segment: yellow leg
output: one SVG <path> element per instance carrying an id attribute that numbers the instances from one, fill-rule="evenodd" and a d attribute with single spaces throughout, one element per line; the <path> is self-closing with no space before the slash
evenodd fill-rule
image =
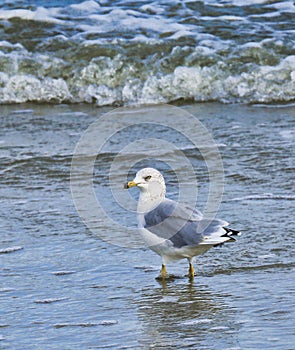
<path id="1" fill-rule="evenodd" d="M 189 265 L 189 276 L 190 278 L 194 278 L 194 268 L 192 264 L 190 262 Z"/>
<path id="2" fill-rule="evenodd" d="M 162 264 L 161 273 L 161 277 L 164 278 L 166 277 L 167 273 L 166 269 L 166 265 L 164 264 Z"/>

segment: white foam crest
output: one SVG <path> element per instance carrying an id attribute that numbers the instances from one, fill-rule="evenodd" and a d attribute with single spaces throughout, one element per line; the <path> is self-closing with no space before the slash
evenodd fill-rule
<path id="1" fill-rule="evenodd" d="M 21 246 L 14 246 L 6 248 L 1 248 L 0 250 L 0 254 L 6 254 L 15 252 L 23 249 L 23 247 Z"/>
<path id="2" fill-rule="evenodd" d="M 229 200 L 232 201 L 236 201 L 255 200 L 270 200 L 268 199 L 275 200 L 293 200 L 295 199 L 295 195 L 280 195 L 269 193 L 263 193 L 265 194 L 248 195 L 240 197 L 236 197 L 232 199 Z"/>
<path id="3" fill-rule="evenodd" d="M 79 96 L 82 101 L 84 101 L 92 104 L 93 100 L 97 103 L 96 104 L 100 106 L 111 105 L 118 101 L 122 101 L 120 90 L 118 89 L 113 89 L 108 87 L 104 85 L 96 85 L 92 84 L 88 86 L 86 90 L 82 89 L 81 88 Z"/>
<path id="4" fill-rule="evenodd" d="M 281 74 L 281 78 L 287 78 L 289 77 L 291 81 L 293 80 L 293 76 L 295 71 L 295 55 L 293 55 L 287 57 L 280 62 L 277 66 L 262 66 L 261 69 L 261 73 L 262 75 L 266 74 L 270 74 L 273 76 L 275 73 L 278 78 Z M 293 91 L 294 93 L 295 86 L 293 86 Z M 272 76 L 268 77 L 271 78 L 271 77 Z"/>
<path id="5" fill-rule="evenodd" d="M 83 12 L 88 13 L 94 12 L 100 9 L 101 7 L 96 1 L 90 0 L 89 1 L 85 1 L 81 3 L 77 4 L 73 4 L 68 7 L 75 10 Z"/>
<path id="6" fill-rule="evenodd" d="M 222 64 L 219 68 L 218 65 L 211 67 L 177 67 L 173 74 L 169 74 L 160 78 L 155 76 L 151 77 L 145 82 L 142 95 L 147 102 L 154 100 L 158 102 L 169 101 L 181 98 L 193 98 L 198 101 L 204 101 L 212 99 L 217 100 L 225 99 L 230 102 L 235 101 L 244 101 L 253 102 L 257 101 L 264 102 L 271 102 L 276 100 L 287 101 L 293 100 L 295 95 L 294 72 L 294 61 L 292 57 L 284 59 L 277 67 L 267 66 L 258 67 L 251 72 L 238 75 L 234 75 L 230 74 L 224 70 Z"/>
<path id="7" fill-rule="evenodd" d="M 259 14 L 257 14 L 249 16 L 249 18 L 254 18 L 252 19 L 259 18 L 272 18 L 277 17 L 281 15 L 280 11 L 274 11 L 274 12 Z"/>
<path id="8" fill-rule="evenodd" d="M 226 3 L 231 4 L 235 6 L 244 6 L 259 5 L 266 4 L 270 1 L 268 0 L 246 0 L 248 1 L 242 0 L 227 0 Z"/>
<path id="9" fill-rule="evenodd" d="M 38 7 L 35 11 L 24 9 L 2 10 L 4 9 L 0 10 L 0 19 L 5 19 L 20 18 L 24 20 L 31 20 L 51 23 L 60 24 L 64 24 L 65 22 L 55 17 L 59 14 L 60 10 L 61 9 L 55 8 L 51 8 L 47 9 L 43 7 Z"/>
<path id="10" fill-rule="evenodd" d="M 0 102 L 5 103 L 22 103 L 30 101 L 41 102 L 48 102 L 53 101 L 60 102 L 68 100 L 71 100 L 71 95 L 69 91 L 68 87 L 66 83 L 63 79 L 57 79 L 49 78 L 39 79 L 31 75 L 20 74 L 18 75 L 14 75 L 8 79 L 6 84 L 4 88 L 0 88 Z"/>
<path id="11" fill-rule="evenodd" d="M 284 0 L 286 1 L 281 1 L 273 3 L 265 7 L 277 8 L 275 9 L 279 10 L 282 14 L 283 12 L 294 13 L 295 11 L 294 1 L 290 0 Z"/>
<path id="12" fill-rule="evenodd" d="M 21 103 L 30 101 L 43 102 L 55 101 L 60 102 L 66 101 L 95 103 L 99 105 L 110 105 L 119 103 L 136 105 L 148 103 L 152 104 L 173 101 L 179 99 L 189 99 L 197 101 L 209 101 L 261 103 L 288 102 L 294 100 L 295 92 L 295 55 L 287 57 L 276 66 L 263 66 L 253 65 L 247 72 L 235 73 L 229 70 L 225 62 L 217 62 L 209 66 L 197 66 L 193 60 L 218 55 L 214 50 L 211 40 L 203 40 L 201 44 L 207 44 L 194 49 L 183 47 L 175 47 L 170 54 L 172 72 L 166 74 L 158 70 L 157 74 L 153 74 L 152 63 L 148 62 L 140 68 L 120 54 L 113 58 L 107 57 L 99 57 L 92 60 L 83 68 L 75 70 L 75 74 L 69 78 L 55 78 L 47 77 L 48 72 L 60 72 L 67 63 L 61 59 L 42 54 L 38 54 L 21 51 L 13 51 L 9 53 L 0 53 L 0 57 L 4 63 L 3 70 L 0 74 L 0 103 Z M 261 49 L 261 43 L 250 42 L 244 45 L 241 49 Z M 22 69 L 26 62 L 36 62 L 36 70 L 31 69 L 31 74 Z M 184 66 L 176 66 L 173 71 L 173 60 L 177 60 L 184 57 Z M 90 45 L 97 41 L 85 41 L 82 45 Z M 194 66 L 188 66 L 193 62 Z"/>
<path id="13" fill-rule="evenodd" d="M 223 40 L 223 41 L 212 36 L 213 37 L 206 38 L 206 37 L 199 42 L 199 46 L 202 46 L 210 48 L 214 50 L 215 51 L 227 49 L 229 49 L 230 45 L 231 45 L 231 41 L 227 40 Z"/>
<path id="14" fill-rule="evenodd" d="M 293 79 L 293 73 L 295 66 L 294 55 L 286 58 L 276 66 L 266 66 L 258 67 L 251 72 L 235 76 L 228 76 L 224 81 L 223 85 L 228 94 L 239 99 L 244 99 L 244 101 L 255 102 L 257 101 L 266 103 L 277 100 L 286 101 L 290 101 L 294 99 L 295 93 L 295 85 Z"/>
<path id="15" fill-rule="evenodd" d="M 0 48 L 8 48 L 16 50 L 20 50 L 27 51 L 24 47 L 24 46 L 19 43 L 16 43 L 14 44 L 4 40 L 5 41 L 0 41 Z"/>
<path id="16" fill-rule="evenodd" d="M 176 40 L 182 37 L 187 37 L 192 35 L 194 34 L 190 31 L 185 30 L 181 30 L 176 32 L 171 36 L 168 38 L 175 40 Z"/>
<path id="17" fill-rule="evenodd" d="M 249 42 L 247 43 L 246 43 L 242 45 L 241 44 L 241 48 L 260 48 L 262 47 L 262 43 L 254 42 Z"/>
<path id="18" fill-rule="evenodd" d="M 190 30 L 195 29 L 195 27 L 178 23 L 171 19 L 159 15 L 151 17 L 145 15 L 137 11 L 129 10 L 117 9 L 113 9 L 110 13 L 106 14 L 91 14 L 89 17 L 92 23 L 90 24 L 85 24 L 83 23 L 78 27 L 86 32 L 92 33 L 99 32 L 97 33 L 108 32 L 115 30 L 114 29 L 118 30 L 119 29 L 124 31 L 129 30 L 145 30 L 152 31 L 160 33 L 171 32 L 186 32 L 190 34 Z"/>
<path id="19" fill-rule="evenodd" d="M 205 21 L 214 21 L 218 20 L 227 21 L 242 21 L 244 22 L 248 21 L 244 18 L 239 16 L 229 15 L 223 15 L 221 16 L 203 16 L 201 19 Z"/>
<path id="20" fill-rule="evenodd" d="M 141 6 L 140 9 L 143 12 L 154 14 L 165 14 L 165 10 L 164 8 L 159 6 L 159 5 L 155 2 L 151 4 L 146 4 Z"/>
<path id="21" fill-rule="evenodd" d="M 159 39 L 154 38 L 150 38 L 142 34 L 138 34 L 140 35 L 133 36 L 135 37 L 129 41 L 134 42 L 139 42 L 146 43 L 150 45 L 154 45 L 158 43 L 161 43 L 161 40 Z"/>
<path id="22" fill-rule="evenodd" d="M 6 84 L 8 82 L 9 78 L 8 74 L 4 73 L 5 72 L 0 72 L 0 86 L 2 86 Z"/>

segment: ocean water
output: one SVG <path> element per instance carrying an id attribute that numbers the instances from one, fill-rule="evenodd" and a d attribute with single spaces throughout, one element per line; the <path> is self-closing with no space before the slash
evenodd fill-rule
<path id="1" fill-rule="evenodd" d="M 165 103 L 178 100 L 256 103 L 285 103 L 295 100 L 295 47 L 294 2 L 290 0 L 277 1 L 271 0 L 230 0 L 216 1 L 212 0 L 194 1 L 189 0 L 137 1 L 104 0 L 98 1 L 15 1 L 5 0 L 0 2 L 0 103 L 49 102 L 65 102 L 69 103 L 84 102 L 99 105 L 129 105 Z"/>
<path id="2" fill-rule="evenodd" d="M 294 2 L 270 0 L 136 1 L 89 1 L 2 0 L 0 4 L 0 342 L 0 350 L 95 349 L 119 349 L 282 350 L 293 350 L 295 341 L 295 260 L 294 243 L 295 49 Z M 211 250 L 196 260 L 196 280 L 187 279 L 187 265 L 185 261 L 168 264 L 168 281 L 157 280 L 162 260 L 143 245 L 136 232 L 136 214 L 133 210 L 137 196 L 136 191 L 123 192 L 122 183 L 133 178 L 135 171 L 144 166 L 155 166 L 164 173 L 168 197 L 177 199 L 183 188 L 190 197 L 196 194 L 198 209 L 204 209 L 212 189 L 218 210 L 217 216 L 230 222 L 232 227 L 244 232 L 236 243 Z M 215 141 L 197 148 L 184 136 L 196 129 L 194 123 L 185 123 L 184 112 L 195 115 Z M 93 215 L 93 202 L 82 196 L 74 197 L 73 184 L 83 192 L 89 184 L 84 161 L 93 162 L 91 193 L 101 203 L 102 215 Z M 94 146 L 85 158 L 72 158 L 87 128 L 95 123 L 97 128 L 91 139 Z M 222 159 L 222 166 L 209 171 L 217 155 Z M 112 108 L 126 105 L 129 109 L 114 116 Z M 171 107 L 161 104 L 173 102 L 180 107 L 171 112 Z M 217 179 L 217 188 L 210 188 L 211 179 Z M 191 174 L 183 158 L 188 161 L 195 173 Z M 104 220 L 103 212 L 115 221 Z M 201 127 L 197 134 L 203 140 L 203 131 Z M 73 172 L 73 163 L 82 167 Z M 119 133 L 111 134 L 114 127 L 119 129 Z M 179 182 L 178 173 L 184 175 Z"/>
<path id="3" fill-rule="evenodd" d="M 88 127 L 108 112 L 110 108 L 81 104 L 58 105 L 50 104 L 5 105 L 0 107 L 0 170 L 1 174 L 0 199 L 0 301 L 1 305 L 0 326 L 0 348 L 4 350 L 91 349 L 156 349 L 251 350 L 255 349 L 294 350 L 295 294 L 294 207 L 294 149 L 295 137 L 294 106 L 254 106 L 207 103 L 184 105 L 177 110 L 180 117 L 184 110 L 196 116 L 213 136 L 223 161 L 224 175 L 224 192 L 217 216 L 230 222 L 231 226 L 243 232 L 236 243 L 213 249 L 197 259 L 195 281 L 188 280 L 186 261 L 168 264 L 168 272 L 173 278 L 163 281 L 157 280 L 162 259 L 145 247 L 135 248 L 137 241 L 123 229 L 119 230 L 111 223 L 96 216 L 96 230 L 87 228 L 78 214 L 72 198 L 70 178 L 72 158 L 78 141 Z M 148 128 L 146 122 L 148 115 L 167 123 L 171 110 L 166 106 L 150 106 L 142 111 L 133 108 L 129 112 L 130 119 L 138 122 L 135 128 L 130 127 L 110 139 L 97 154 L 94 170 L 93 188 L 105 211 L 118 222 L 136 226 L 136 215 L 114 204 L 109 173 L 119 149 L 127 142 L 143 141 L 146 134 L 156 139 L 164 139 L 171 144 L 175 142 L 196 171 L 198 194 L 198 206 L 201 210 L 207 198 L 208 181 L 207 166 L 197 150 L 186 146 L 188 141 L 163 126 Z M 139 150 L 133 146 L 121 159 L 115 177 L 119 193 L 125 194 L 122 184 L 133 177 L 137 169 L 144 165 L 153 165 L 155 161 L 142 155 L 142 162 L 135 161 Z M 157 166 L 165 175 L 168 197 L 177 198 L 178 189 L 175 174 L 162 160 L 163 150 L 159 148 Z M 110 125 L 99 123 L 97 139 L 110 133 Z M 180 118 L 174 118 L 175 127 L 191 127 Z M 183 172 L 181 161 L 173 162 L 175 172 Z M 145 154 L 155 156 L 152 143 Z M 84 189 L 83 176 L 74 178 Z M 194 183 L 187 171 L 187 183 Z M 121 124 L 125 125 L 125 117 L 122 112 Z M 130 192 L 129 202 L 137 192 Z M 92 211 L 85 203 L 85 211 Z"/>

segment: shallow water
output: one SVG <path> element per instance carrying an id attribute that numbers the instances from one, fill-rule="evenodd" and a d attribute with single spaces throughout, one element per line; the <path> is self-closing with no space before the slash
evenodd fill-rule
<path id="1" fill-rule="evenodd" d="M 167 267 L 171 277 L 165 282 L 157 281 L 161 260 L 147 248 L 129 249 L 107 243 L 84 225 L 76 211 L 70 192 L 70 171 L 73 152 L 80 137 L 88 126 L 109 109 L 99 109 L 84 105 L 25 105 L 0 107 L 1 159 L 1 227 L 0 246 L 1 300 L 0 349 L 187 349 L 266 349 L 290 350 L 294 348 L 295 295 L 294 212 L 294 141 L 295 135 L 294 106 L 252 106 L 209 104 L 183 105 L 182 109 L 196 115 L 212 134 L 219 148 L 224 163 L 225 189 L 218 216 L 231 222 L 231 226 L 244 232 L 237 243 L 214 249 L 199 257 L 196 264 L 196 279 L 192 282 L 187 279 L 187 262 L 172 263 Z M 96 161 L 94 185 L 98 198 L 104 197 L 104 208 L 115 216 L 118 220 L 135 226 L 134 215 L 113 206 L 114 200 L 109 196 L 108 168 L 120 146 L 148 133 L 155 138 L 175 139 L 171 130 L 147 128 L 139 125 L 127 138 L 122 134 L 105 145 L 104 152 Z M 193 165 L 198 177 L 198 200 L 201 208 L 206 200 L 208 177 L 204 163 L 198 152 L 185 147 L 185 139 L 179 138 L 176 142 Z M 165 174 L 169 197 L 177 198 L 178 189 L 174 173 L 161 162 L 161 155 L 157 165 Z M 131 179 L 136 169 L 149 161 L 133 164 L 124 162 L 118 174 L 118 181 Z M 124 234 L 101 222 L 97 232 L 117 238 Z M 151 108 L 151 113 L 162 121 L 166 118 L 163 107 Z"/>

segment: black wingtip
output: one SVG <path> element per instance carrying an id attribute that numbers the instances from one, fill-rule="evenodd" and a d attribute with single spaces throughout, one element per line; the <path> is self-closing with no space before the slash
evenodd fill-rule
<path id="1" fill-rule="evenodd" d="M 214 245 L 214 247 L 221 246 L 225 243 L 230 242 L 234 242 L 237 240 L 232 236 L 240 236 L 242 233 L 239 231 L 235 230 L 225 227 L 222 228 L 226 231 L 221 237 L 229 237 L 229 239 L 225 242 Z"/>
<path id="2" fill-rule="evenodd" d="M 227 232 L 221 236 L 223 237 L 239 236 L 242 234 L 240 231 L 239 231 L 231 229 L 232 228 L 223 227 L 223 229 Z"/>

